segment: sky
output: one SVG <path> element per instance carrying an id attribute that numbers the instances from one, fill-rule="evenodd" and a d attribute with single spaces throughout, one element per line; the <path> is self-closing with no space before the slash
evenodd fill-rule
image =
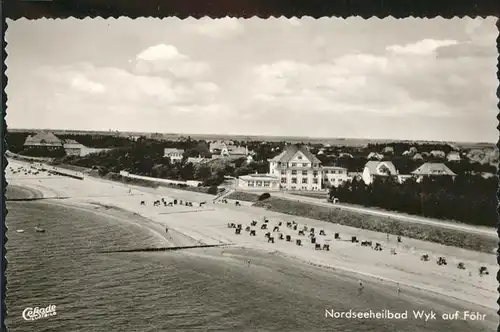
<path id="1" fill-rule="evenodd" d="M 12 128 L 41 128 L 87 130 L 103 130 L 195 134 L 225 134 L 453 141 L 497 142 L 497 59 L 495 18 L 415 19 L 307 18 L 243 19 L 230 18 L 216 19 L 120 19 L 7 20 L 7 125 Z"/>

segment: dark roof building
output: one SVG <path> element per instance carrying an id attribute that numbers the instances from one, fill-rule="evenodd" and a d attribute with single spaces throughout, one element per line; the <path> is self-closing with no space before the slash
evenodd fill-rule
<path id="1" fill-rule="evenodd" d="M 440 176 L 444 175 L 451 176 L 456 176 L 456 174 L 444 164 L 442 163 L 425 163 L 415 170 L 416 171 L 411 172 L 411 174 L 419 176 Z"/>

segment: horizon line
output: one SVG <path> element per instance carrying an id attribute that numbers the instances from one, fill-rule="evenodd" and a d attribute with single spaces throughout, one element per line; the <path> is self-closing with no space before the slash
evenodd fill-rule
<path id="1" fill-rule="evenodd" d="M 496 146 L 499 142 L 475 141 L 437 140 L 415 139 L 400 139 L 386 138 L 338 137 L 333 137 L 321 136 L 317 137 L 303 136 L 280 135 L 266 134 L 241 134 L 231 133 L 227 134 L 213 133 L 184 133 L 168 132 L 146 131 L 111 130 L 79 129 L 66 129 L 44 128 L 10 128 L 11 130 L 22 131 L 58 131 L 81 132 L 115 133 L 145 134 L 175 135 L 180 137 L 193 136 L 235 136 L 260 137 L 264 136 L 265 137 L 286 138 L 318 140 L 361 140 L 382 141 L 405 142 L 417 142 L 440 143 L 451 143 L 474 144 L 492 144 Z M 7 125 L 7 134 L 9 130 Z"/>

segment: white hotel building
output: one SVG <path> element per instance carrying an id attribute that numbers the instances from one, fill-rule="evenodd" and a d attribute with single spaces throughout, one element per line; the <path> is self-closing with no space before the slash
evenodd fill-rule
<path id="1" fill-rule="evenodd" d="M 238 188 L 244 190 L 277 191 L 281 190 L 312 191 L 326 190 L 327 188 L 332 186 L 336 187 L 347 181 L 351 180 L 346 168 L 334 166 L 322 166 L 320 160 L 310 152 L 306 146 L 300 145 L 291 145 L 285 150 L 273 158 L 268 160 L 269 164 L 269 174 L 253 174 L 240 176 L 238 180 Z"/>
<path id="2" fill-rule="evenodd" d="M 303 145 L 291 145 L 283 152 L 271 159 L 269 159 L 270 174 L 279 177 L 280 185 L 280 189 L 291 190 L 297 190 L 316 191 L 322 189 L 322 174 L 321 161 L 315 156 Z"/>

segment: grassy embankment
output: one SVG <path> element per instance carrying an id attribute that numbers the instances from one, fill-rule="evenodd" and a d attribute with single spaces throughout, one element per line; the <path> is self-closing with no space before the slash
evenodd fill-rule
<path id="1" fill-rule="evenodd" d="M 323 199 L 325 200 L 330 197 L 329 196 L 328 193 L 322 192 L 324 193 L 314 193 L 316 192 L 308 193 L 304 193 L 298 192 L 296 193 L 291 193 L 292 195 L 308 197 L 319 199 Z"/>
<path id="2" fill-rule="evenodd" d="M 226 197 L 228 199 L 242 201 L 253 202 L 257 202 L 259 197 L 259 195 L 254 193 L 241 192 L 237 191 L 232 193 Z"/>
<path id="3" fill-rule="evenodd" d="M 338 208 L 334 207 L 321 206 L 312 204 L 293 201 L 279 198 L 271 197 L 263 201 L 258 201 L 259 195 L 250 193 L 236 192 L 226 198 L 254 202 L 253 206 L 264 208 L 271 211 L 335 223 L 346 226 L 406 237 L 414 239 L 426 241 L 472 250 L 489 253 L 495 252 L 498 246 L 498 240 L 485 236 L 434 226 L 409 223 L 386 217 L 368 215 L 355 212 L 342 210 Z"/>

